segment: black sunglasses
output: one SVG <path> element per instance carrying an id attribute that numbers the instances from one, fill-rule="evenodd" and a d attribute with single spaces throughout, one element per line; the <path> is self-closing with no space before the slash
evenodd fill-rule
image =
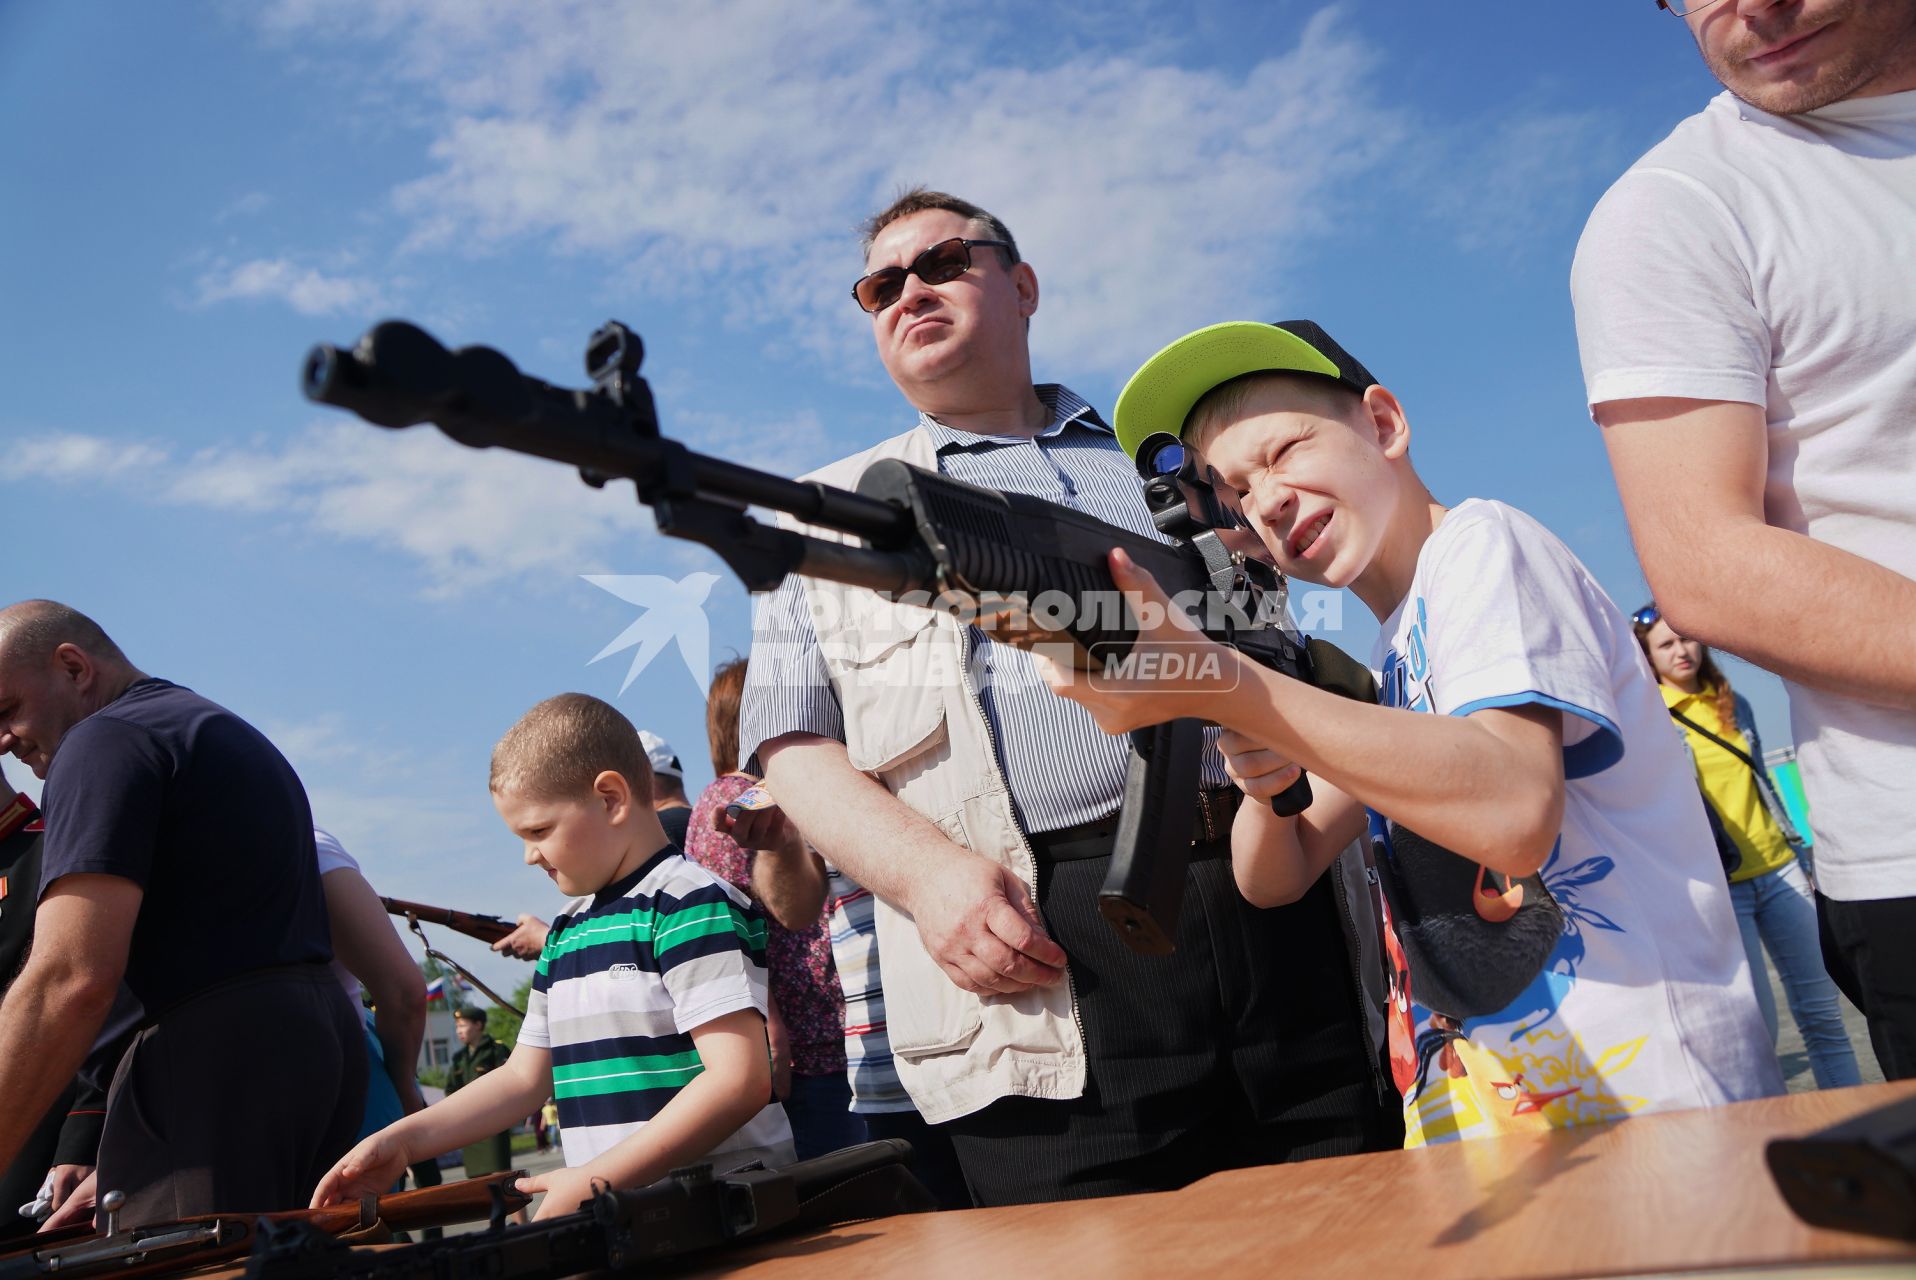
<path id="1" fill-rule="evenodd" d="M 1653 602 L 1644 606 L 1635 612 L 1632 616 L 1632 622 L 1639 626 L 1648 627 L 1655 625 L 1660 619 L 1660 611 Z"/>
<path id="2" fill-rule="evenodd" d="M 1008 250 L 1011 246 L 1006 241 L 953 238 L 928 247 L 913 259 L 909 266 L 887 266 L 861 277 L 852 287 L 852 295 L 860 307 L 868 313 L 877 314 L 897 302 L 902 295 L 907 275 L 915 275 L 927 285 L 941 285 L 957 279 L 972 267 L 970 249 L 974 247 L 995 247 Z"/>

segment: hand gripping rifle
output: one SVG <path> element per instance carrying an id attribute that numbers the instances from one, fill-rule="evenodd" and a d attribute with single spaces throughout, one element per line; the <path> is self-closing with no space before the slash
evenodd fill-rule
<path id="1" fill-rule="evenodd" d="M 504 1218 L 528 1204 L 532 1198 L 515 1185 L 526 1173 L 515 1170 L 442 1186 L 361 1198 L 356 1202 L 320 1208 L 259 1214 L 209 1214 L 138 1227 L 123 1227 L 116 1221 L 124 1197 L 115 1190 L 101 1199 L 102 1230 L 96 1234 L 86 1227 L 50 1234 L 0 1258 L 0 1280 L 92 1280 L 96 1277 L 132 1278 L 187 1270 L 246 1255 L 269 1224 L 282 1229 L 294 1223 L 328 1238 L 347 1236 L 369 1241 L 390 1239 L 390 1232 Z"/>
<path id="2" fill-rule="evenodd" d="M 411 323 L 389 320 L 368 331 L 350 351 L 323 344 L 310 351 L 303 369 L 304 394 L 390 429 L 430 422 L 463 445 L 506 449 L 567 463 L 596 488 L 615 478 L 631 479 L 662 533 L 708 545 L 754 592 L 770 591 L 792 572 L 949 608 L 1010 643 L 1068 642 L 1074 666 L 1097 673 L 1124 662 L 1138 633 L 1108 571 L 1108 552 L 1120 546 L 1178 601 L 1198 601 L 1205 632 L 1275 670 L 1353 696 L 1366 696 L 1369 674 L 1331 646 L 1300 636 L 1288 618 L 1286 582 L 1270 565 L 1238 552 L 1245 533 L 1182 448 L 1160 448 L 1146 454 L 1145 496 L 1166 543 L 1036 497 L 978 487 L 890 459 L 866 470 L 855 491 L 781 477 L 697 453 L 660 434 L 651 391 L 638 372 L 644 353 L 638 334 L 613 321 L 592 335 L 585 361 L 592 389 L 565 389 L 522 374 L 501 352 L 477 346 L 451 351 Z M 1197 802 L 1202 721 L 1180 720 L 1132 734 L 1133 749 L 1111 870 L 1100 894 L 1100 910 L 1135 951 L 1158 954 L 1171 950 Z M 754 505 L 785 513 L 806 524 L 861 539 L 862 547 L 765 524 L 747 514 Z M 1279 814 L 1299 813 L 1311 801 L 1308 779 L 1301 778 L 1271 803 Z M 1063 610 L 1032 609 L 1043 598 L 1066 600 Z"/>

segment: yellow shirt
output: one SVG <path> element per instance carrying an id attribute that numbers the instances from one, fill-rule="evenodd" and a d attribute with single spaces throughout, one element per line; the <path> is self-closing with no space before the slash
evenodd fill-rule
<path id="1" fill-rule="evenodd" d="M 1695 758 L 1701 786 L 1742 854 L 1741 866 L 1729 877 L 1733 884 L 1785 867 L 1794 856 L 1780 827 L 1764 803 L 1751 768 L 1729 751 L 1682 723 L 1672 721 L 1682 731 Z M 1659 688 L 1667 705 L 1749 754 L 1749 744 L 1745 735 L 1732 724 L 1724 725 L 1716 714 L 1714 691 L 1686 694 L 1660 681 Z"/>

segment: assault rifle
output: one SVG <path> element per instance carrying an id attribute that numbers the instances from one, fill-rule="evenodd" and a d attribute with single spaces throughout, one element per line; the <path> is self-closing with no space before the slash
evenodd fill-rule
<path id="1" fill-rule="evenodd" d="M 630 1270 L 644 1264 L 761 1237 L 772 1232 L 930 1210 L 936 1203 L 909 1172 L 910 1144 L 894 1139 L 858 1145 L 777 1170 L 754 1166 L 721 1175 L 706 1165 L 682 1169 L 642 1189 L 598 1192 L 578 1212 L 514 1227 L 498 1219 L 485 1231 L 395 1248 L 356 1249 L 301 1224 L 274 1224 L 263 1233 L 245 1267 L 245 1280 L 517 1280 Z"/>
<path id="2" fill-rule="evenodd" d="M 210 1214 L 126 1229 L 116 1222 L 124 1196 L 110 1191 L 101 1199 L 102 1230 L 97 1234 L 84 1227 L 41 1237 L 0 1258 L 0 1280 L 91 1280 L 95 1277 L 129 1278 L 186 1270 L 248 1254 L 262 1230 L 296 1224 L 328 1238 L 343 1236 L 384 1240 L 394 1232 L 505 1217 L 528 1204 L 532 1198 L 515 1185 L 525 1172 L 516 1170 L 442 1186 L 361 1198 L 355 1203 L 263 1214 Z"/>
<path id="3" fill-rule="evenodd" d="M 390 429 L 431 422 L 462 445 L 508 449 L 569 464 L 592 486 L 630 478 L 663 533 L 710 546 L 752 591 L 770 591 L 791 573 L 863 587 L 906 601 L 944 608 L 1012 643 L 1065 642 L 1073 665 L 1097 674 L 1125 661 L 1138 632 L 1107 568 L 1110 549 L 1120 546 L 1179 602 L 1193 602 L 1205 632 L 1272 669 L 1353 696 L 1367 696 L 1369 673 L 1331 646 L 1301 637 L 1288 617 L 1286 581 L 1271 565 L 1243 553 L 1250 536 L 1190 456 L 1168 435 L 1140 453 L 1145 495 L 1163 542 L 1039 498 L 978 487 L 890 459 L 867 468 L 855 491 L 792 480 L 697 453 L 661 434 L 650 389 L 638 373 L 644 350 L 638 335 L 615 320 L 594 333 L 585 355 L 591 390 L 563 389 L 524 374 L 494 349 L 475 346 L 450 351 L 423 330 L 399 320 L 370 329 L 350 351 L 324 344 L 311 350 L 302 369 L 304 394 Z M 1100 910 L 1135 951 L 1160 954 L 1171 949 L 1197 806 L 1202 722 L 1183 719 L 1132 734 L 1133 749 L 1111 870 L 1100 894 Z M 861 541 L 862 545 L 764 524 L 747 513 L 752 505 L 783 512 L 807 525 Z M 1301 778 L 1271 803 L 1280 814 L 1300 812 L 1310 801 L 1309 781 Z"/>

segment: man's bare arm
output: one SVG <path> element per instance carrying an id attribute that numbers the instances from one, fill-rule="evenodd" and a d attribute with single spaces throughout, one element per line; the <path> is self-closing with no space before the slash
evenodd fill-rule
<path id="1" fill-rule="evenodd" d="M 374 1006 L 374 1031 L 380 1043 L 388 1073 L 407 1115 L 424 1106 L 414 1074 L 426 1023 L 425 979 L 404 946 L 383 904 L 363 875 L 347 866 L 328 871 L 321 881 L 328 908 L 334 950 L 341 963 L 361 982 Z"/>
<path id="2" fill-rule="evenodd" d="M 792 733 L 768 741 L 757 748 L 768 786 L 808 841 L 861 885 L 913 916 L 927 949 L 955 984 L 968 991 L 1013 993 L 1062 980 L 1065 953 L 1046 935 L 1024 882 L 1007 869 L 954 843 L 928 821 L 851 765 L 843 743 L 815 735 Z"/>
<path id="3" fill-rule="evenodd" d="M 1916 629 L 1916 582 L 1859 556 L 1765 522 L 1764 489 L 1767 467 L 1767 429 L 1761 407 L 1733 402 L 1662 398 L 1606 402 L 1595 407 L 1643 570 L 1665 619 L 1680 634 L 1738 655 L 1807 687 L 1886 706 L 1916 709 L 1916 651 L 1907 642 Z"/>
<path id="4" fill-rule="evenodd" d="M 817 926 L 823 914 L 828 880 L 824 865 L 818 855 L 801 844 L 795 849 L 758 850 L 753 856 L 751 868 L 751 889 L 769 915 L 783 927 L 794 932 L 804 932 Z"/>
<path id="5" fill-rule="evenodd" d="M 46 891 L 36 911 L 32 952 L 0 1005 L 0 1097 L 0 1168 L 11 1163 L 84 1061 L 111 1008 L 125 968 L 131 935 L 143 896 L 143 888 L 128 879 L 99 873 L 61 876 Z"/>

